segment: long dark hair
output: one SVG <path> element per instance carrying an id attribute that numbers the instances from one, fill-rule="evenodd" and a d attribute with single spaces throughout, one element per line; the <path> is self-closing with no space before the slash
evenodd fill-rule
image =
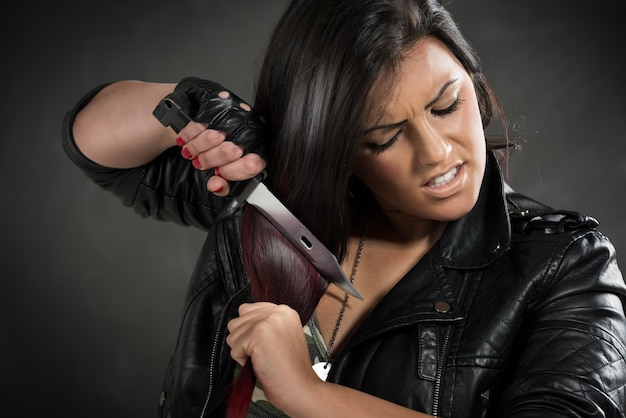
<path id="1" fill-rule="evenodd" d="M 341 261 L 347 255 L 347 244 L 353 221 L 371 200 L 366 187 L 350 174 L 362 130 L 367 117 L 379 109 L 367 99 L 378 79 L 393 81 L 393 74 L 411 46 L 424 37 L 431 36 L 439 39 L 451 50 L 473 79 L 484 126 L 488 125 L 498 105 L 486 82 L 476 54 L 460 32 L 450 14 L 435 0 L 292 0 L 277 24 L 268 44 L 263 64 L 257 80 L 255 107 L 267 120 L 270 133 L 266 156 L 269 174 L 268 184 L 284 203 Z M 285 253 L 254 247 L 254 237 L 263 236 L 269 240 L 280 239 L 280 233 L 266 222 L 253 222 L 249 219 L 262 216 L 253 209 L 244 213 L 243 252 L 255 252 L 258 257 L 246 269 L 250 281 L 254 282 L 267 272 L 280 270 L 282 274 L 273 276 L 262 295 L 252 295 L 273 302 L 273 291 L 285 288 L 283 281 L 320 281 L 319 275 L 312 271 L 308 277 L 303 277 L 297 260 L 284 261 Z M 298 310 L 304 323 L 311 314 L 323 292 L 302 303 L 301 294 L 295 293 L 277 298 Z M 249 393 L 238 392 L 239 396 L 231 405 L 238 404 L 241 415 L 242 402 L 249 402 Z M 238 391 L 246 384 L 237 381 L 233 390 Z"/>
<path id="2" fill-rule="evenodd" d="M 436 0 L 296 0 L 291 2 L 278 23 L 268 45 L 257 83 L 255 107 L 268 121 L 271 132 L 267 155 L 271 185 L 284 202 L 341 260 L 346 255 L 346 243 L 351 219 L 362 203 L 354 193 L 350 184 L 350 172 L 361 131 L 369 112 L 377 110 L 368 108 L 368 96 L 375 82 L 382 77 L 392 75 L 410 47 L 425 36 L 437 37 L 450 49 L 472 77 L 476 90 L 484 127 L 490 122 L 494 112 L 495 100 L 486 83 L 478 58 L 459 30 L 451 15 Z"/>

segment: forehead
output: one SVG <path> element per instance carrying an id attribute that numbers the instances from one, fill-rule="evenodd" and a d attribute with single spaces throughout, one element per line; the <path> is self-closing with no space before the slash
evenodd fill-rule
<path id="1" fill-rule="evenodd" d="M 402 60 L 394 67 L 390 69 L 381 76 L 374 85 L 368 98 L 371 115 L 389 114 L 401 101 L 409 99 L 416 104 L 420 103 L 424 105 L 430 102 L 443 85 L 452 79 L 458 78 L 463 74 L 467 74 L 463 66 L 443 42 L 433 37 L 426 37 L 419 40 L 406 51 Z"/>

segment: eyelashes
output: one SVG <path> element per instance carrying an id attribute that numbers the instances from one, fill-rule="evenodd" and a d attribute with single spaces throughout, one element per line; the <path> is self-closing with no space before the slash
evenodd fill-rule
<path id="1" fill-rule="evenodd" d="M 434 116 L 439 117 L 444 117 L 458 110 L 463 102 L 458 96 L 453 103 L 448 107 L 447 108 L 438 110 L 439 109 L 431 109 L 431 112 Z"/>
<path id="2" fill-rule="evenodd" d="M 392 136 L 388 141 L 382 144 L 375 143 L 371 142 L 365 143 L 366 148 L 370 150 L 373 154 L 377 155 L 383 153 L 394 145 L 399 138 L 403 130 L 400 130 Z M 457 96 L 454 101 L 451 105 L 446 108 L 442 109 L 431 109 L 431 114 L 435 117 L 439 118 L 443 118 L 454 113 L 459 110 L 463 102 L 464 101 Z"/>
<path id="3" fill-rule="evenodd" d="M 366 143 L 367 148 L 373 152 L 375 154 L 379 154 L 385 151 L 391 147 L 397 141 L 399 137 L 403 130 L 399 130 L 395 135 L 386 142 L 383 144 L 370 143 Z"/>

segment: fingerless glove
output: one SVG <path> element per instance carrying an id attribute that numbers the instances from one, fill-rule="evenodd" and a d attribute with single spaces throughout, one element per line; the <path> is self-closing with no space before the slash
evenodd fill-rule
<path id="1" fill-rule="evenodd" d="M 246 102 L 227 89 L 215 82 L 194 77 L 187 77 L 179 81 L 175 88 L 174 92 L 167 96 L 180 105 L 193 121 L 204 123 L 208 123 L 209 128 L 225 132 L 228 140 L 244 147 L 246 152 L 255 153 L 263 156 L 263 147 L 267 134 L 266 126 L 261 116 L 253 109 L 249 111 L 242 108 L 241 104 Z M 223 98 L 218 95 L 222 92 L 227 92 L 229 97 Z"/>

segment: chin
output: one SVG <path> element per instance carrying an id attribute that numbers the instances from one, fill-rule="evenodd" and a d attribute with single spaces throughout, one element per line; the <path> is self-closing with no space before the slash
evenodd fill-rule
<path id="1" fill-rule="evenodd" d="M 455 221 L 468 214 L 474 207 L 478 199 L 479 191 L 477 191 L 465 196 L 458 196 L 442 203 L 442 204 L 438 209 L 434 218 L 439 221 L 446 222 L 450 222 Z"/>

